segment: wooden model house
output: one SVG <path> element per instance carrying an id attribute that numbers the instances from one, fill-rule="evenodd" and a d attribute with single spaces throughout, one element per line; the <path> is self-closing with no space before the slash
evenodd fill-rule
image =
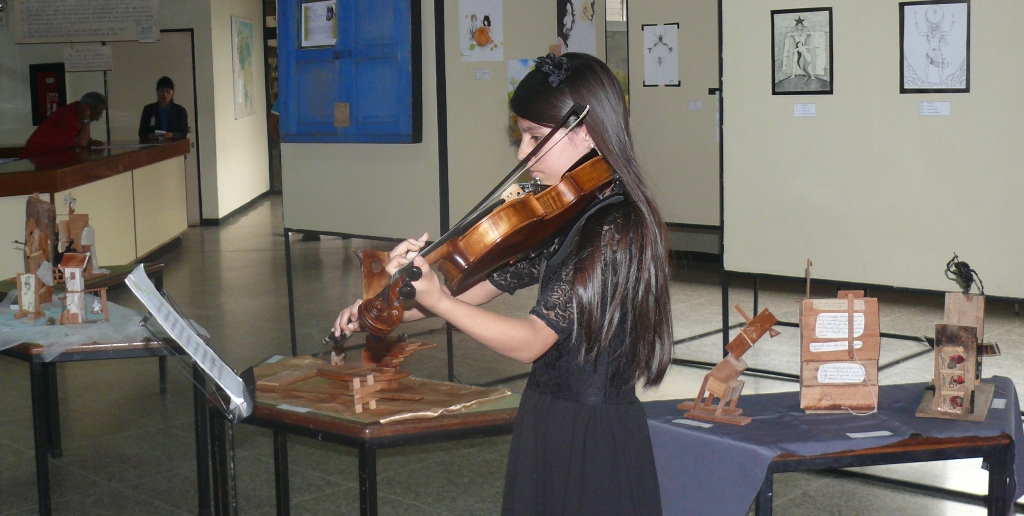
<path id="1" fill-rule="evenodd" d="M 60 324 L 78 324 L 86 321 L 85 282 L 84 274 L 90 255 L 82 253 L 65 253 L 59 266 L 63 273 L 66 289 L 65 310 L 60 317 Z"/>

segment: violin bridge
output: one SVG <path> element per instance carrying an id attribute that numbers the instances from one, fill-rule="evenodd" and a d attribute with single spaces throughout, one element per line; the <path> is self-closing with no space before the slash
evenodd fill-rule
<path id="1" fill-rule="evenodd" d="M 518 184 L 512 184 L 502 193 L 501 198 L 506 202 L 523 197 L 525 193 L 521 186 Z"/>

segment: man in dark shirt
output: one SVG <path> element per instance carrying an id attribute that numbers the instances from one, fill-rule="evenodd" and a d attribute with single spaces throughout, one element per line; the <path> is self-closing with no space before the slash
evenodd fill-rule
<path id="1" fill-rule="evenodd" d="M 174 83 L 169 77 L 163 76 L 157 82 L 156 90 L 158 102 L 145 106 L 140 121 L 138 134 L 141 142 L 146 143 L 181 139 L 186 137 L 189 131 L 188 126 L 188 117 L 186 109 L 173 101 L 174 89 Z"/>
<path id="2" fill-rule="evenodd" d="M 107 98 L 98 92 L 88 92 L 80 100 L 57 109 L 38 126 L 29 138 L 21 154 L 22 159 L 98 146 L 102 146 L 105 142 L 90 139 L 90 124 L 102 116 L 107 107 Z"/>

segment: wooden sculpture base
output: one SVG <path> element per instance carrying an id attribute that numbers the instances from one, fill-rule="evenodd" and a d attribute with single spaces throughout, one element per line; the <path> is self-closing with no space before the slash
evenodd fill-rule
<path id="1" fill-rule="evenodd" d="M 934 390 L 926 389 L 921 402 L 915 414 L 918 417 L 952 419 L 976 422 L 980 422 L 985 420 L 994 396 L 994 387 L 992 384 L 983 382 L 976 385 L 974 391 L 975 398 L 974 400 L 973 413 L 965 414 L 933 409 Z"/>
<path id="2" fill-rule="evenodd" d="M 677 405 L 679 409 L 687 411 L 683 416 L 687 418 L 713 422 L 718 422 L 737 425 L 746 425 L 753 419 L 746 416 L 741 416 L 743 409 L 731 407 L 727 405 L 720 408 L 722 412 L 718 413 L 719 403 L 712 404 L 706 407 L 702 405 L 695 406 L 695 401 L 685 401 Z"/>

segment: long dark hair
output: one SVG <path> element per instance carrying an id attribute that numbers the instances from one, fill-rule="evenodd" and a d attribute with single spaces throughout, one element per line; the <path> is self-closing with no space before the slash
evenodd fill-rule
<path id="1" fill-rule="evenodd" d="M 671 361 L 672 339 L 669 293 L 669 273 L 664 223 L 637 165 L 628 122 L 628 111 L 620 85 L 610 69 L 596 57 L 580 53 L 566 53 L 560 59 L 553 56 L 541 58 L 537 68 L 526 75 L 516 88 L 510 101 L 511 110 L 519 117 L 542 126 L 553 127 L 575 102 L 591 106 L 590 112 L 583 121 L 596 147 L 616 172 L 629 200 L 605 211 L 576 242 L 573 295 L 578 316 L 576 331 L 582 338 L 581 357 L 593 357 L 606 348 L 613 335 L 620 326 L 625 328 L 625 338 L 628 345 L 621 367 L 649 386 L 660 383 Z M 550 69 L 562 70 L 567 63 L 569 69 L 563 80 L 553 80 Z M 614 221 L 620 231 L 602 232 L 602 221 Z M 540 65 L 551 59 L 559 60 L 554 67 Z"/>

